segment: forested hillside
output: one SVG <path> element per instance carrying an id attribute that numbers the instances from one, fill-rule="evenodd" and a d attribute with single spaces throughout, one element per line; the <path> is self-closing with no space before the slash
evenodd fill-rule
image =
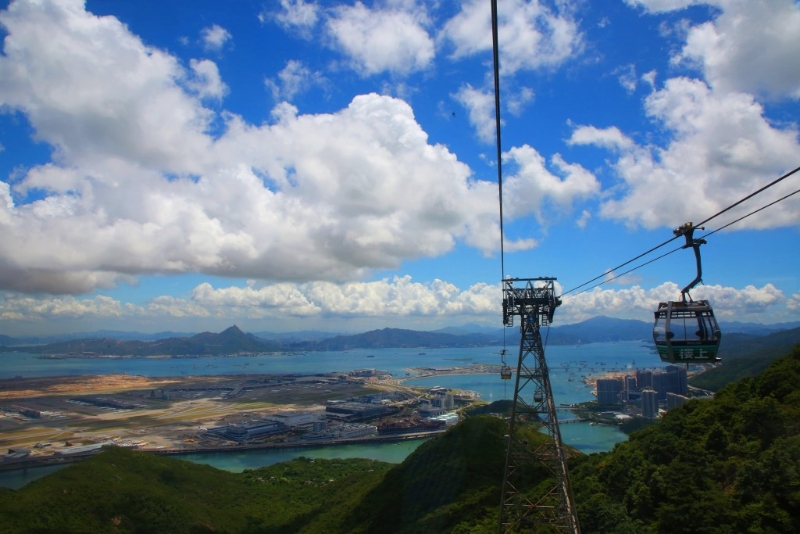
<path id="1" fill-rule="evenodd" d="M 800 347 L 796 347 L 791 355 L 778 360 L 758 376 L 741 380 L 720 390 L 714 400 L 695 400 L 668 412 L 660 424 L 632 434 L 627 442 L 618 444 L 612 452 L 581 458 L 573 468 L 573 479 L 582 532 L 623 533 L 783 533 L 800 533 Z"/>

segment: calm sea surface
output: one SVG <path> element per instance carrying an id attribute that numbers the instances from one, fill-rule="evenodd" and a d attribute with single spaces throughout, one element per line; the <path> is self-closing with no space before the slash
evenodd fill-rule
<path id="1" fill-rule="evenodd" d="M 360 350 L 269 355 L 170 359 L 69 359 L 57 360 L 39 359 L 37 355 L 22 353 L 0 353 L 0 379 L 89 374 L 124 373 L 143 376 L 224 375 L 271 373 L 319 373 L 370 368 L 387 371 L 397 378 L 409 378 L 407 384 L 430 387 L 439 386 L 477 391 L 484 400 L 489 401 L 512 398 L 514 391 L 513 380 L 503 381 L 496 375 L 443 375 L 427 378 L 414 378 L 412 368 L 465 366 L 474 363 L 499 364 L 498 347 L 461 349 L 392 349 Z M 606 371 L 642 368 L 659 368 L 663 365 L 646 342 L 619 342 L 568 346 L 548 346 L 545 350 L 556 404 L 570 404 L 594 399 L 581 377 Z M 423 440 L 399 443 L 337 446 L 287 450 L 185 455 L 181 458 L 233 471 L 273 464 L 301 456 L 316 458 L 336 458 L 361 457 L 400 464 Z M 586 453 L 606 451 L 627 437 L 615 428 L 583 423 L 571 423 L 560 426 L 564 442 Z M 0 472 L 0 486 L 18 488 L 30 481 L 45 475 L 58 468 L 45 467 L 11 472 Z M 507 357 L 509 365 L 515 366 L 518 348 L 512 346 Z M 557 414 L 561 422 L 574 418 L 568 410 Z"/>

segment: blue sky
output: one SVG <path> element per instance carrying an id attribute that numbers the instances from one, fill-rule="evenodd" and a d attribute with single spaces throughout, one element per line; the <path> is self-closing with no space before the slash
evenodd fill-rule
<path id="1" fill-rule="evenodd" d="M 100 329 L 218 331 L 234 323 L 249 331 L 323 330 L 356 332 L 387 326 L 428 330 L 466 323 L 500 325 L 501 271 L 489 1 L 259 2 L 247 0 L 179 1 L 19 0 L 0 2 L 0 334 L 46 334 Z M 792 0 L 626 0 L 592 1 L 499 0 L 505 261 L 505 276 L 554 276 L 565 292 L 667 240 L 679 224 L 704 220 L 800 164 L 800 4 Z M 692 296 L 710 299 L 721 319 L 770 323 L 800 320 L 800 281 L 798 277 L 800 194 L 711 236 L 703 249 L 704 282 Z M 683 250 L 590 291 L 570 293 L 555 318 L 560 325 L 599 315 L 650 320 L 658 301 L 674 299 L 695 274 L 691 250 Z M 800 172 L 707 225 L 707 232 L 800 188 Z"/>

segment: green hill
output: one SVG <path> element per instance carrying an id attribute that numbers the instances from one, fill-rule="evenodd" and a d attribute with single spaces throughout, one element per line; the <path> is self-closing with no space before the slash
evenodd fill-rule
<path id="1" fill-rule="evenodd" d="M 695 400 L 669 411 L 659 424 L 632 434 L 627 442 L 617 444 L 612 452 L 594 455 L 579 460 L 571 473 L 583 532 L 624 533 L 800 533 L 800 347 L 795 347 L 791 355 L 778 359 L 758 376 L 740 380 L 721 389 L 714 400 Z"/>
<path id="2" fill-rule="evenodd" d="M 368 460 L 316 460 L 300 459 L 252 471 L 236 474 L 172 458 L 118 448 L 113 448 L 82 462 L 68 467 L 15 491 L 7 490 L 0 492 L 0 533 L 31 532 L 154 532 L 177 533 L 214 532 L 260 532 L 293 533 L 321 513 L 334 509 L 352 508 L 351 500 L 361 501 L 364 493 L 377 484 L 392 465 Z"/>

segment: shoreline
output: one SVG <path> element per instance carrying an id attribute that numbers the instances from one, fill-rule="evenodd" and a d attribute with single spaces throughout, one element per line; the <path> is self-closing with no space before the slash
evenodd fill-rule
<path id="1" fill-rule="evenodd" d="M 144 448 L 134 449 L 137 451 L 172 457 L 177 457 L 198 454 L 214 454 L 237 453 L 255 451 L 288 450 L 296 449 L 301 450 L 322 447 L 380 443 L 395 443 L 419 439 L 427 439 L 446 432 L 445 428 L 439 430 L 384 436 L 376 436 L 335 440 L 323 440 L 311 442 L 290 442 L 248 445 L 234 445 L 222 447 L 212 447 L 192 449 L 152 449 Z M 0 463 L 0 473 L 16 471 L 23 471 L 27 469 L 72 464 L 99 454 L 101 450 L 67 456 L 49 456 L 38 458 L 30 458 L 17 462 L 6 462 Z"/>

